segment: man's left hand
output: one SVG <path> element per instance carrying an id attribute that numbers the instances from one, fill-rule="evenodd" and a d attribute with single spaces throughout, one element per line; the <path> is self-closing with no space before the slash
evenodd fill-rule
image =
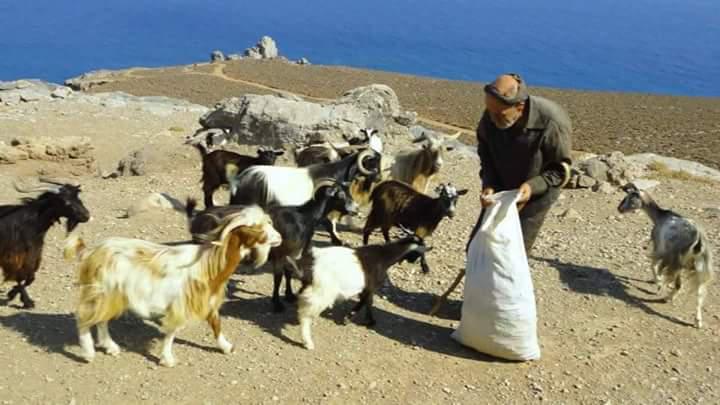
<path id="1" fill-rule="evenodd" d="M 530 199 L 532 194 L 532 189 L 528 183 L 522 183 L 518 189 L 520 194 L 517 203 L 518 210 L 521 211 Z"/>

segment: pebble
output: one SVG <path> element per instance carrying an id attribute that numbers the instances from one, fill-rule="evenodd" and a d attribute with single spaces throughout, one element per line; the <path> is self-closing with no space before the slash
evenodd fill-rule
<path id="1" fill-rule="evenodd" d="M 452 391 L 450 391 L 452 390 L 446 387 L 445 386 L 442 390 L 443 392 L 447 394 L 451 394 Z"/>
<path id="2" fill-rule="evenodd" d="M 374 381 L 369 384 L 369 388 L 370 390 L 374 390 L 377 386 L 377 382 Z"/>

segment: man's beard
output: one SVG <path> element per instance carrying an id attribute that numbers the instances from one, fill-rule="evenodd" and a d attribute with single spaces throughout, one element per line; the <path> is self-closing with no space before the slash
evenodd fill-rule
<path id="1" fill-rule="evenodd" d="M 507 129 L 513 126 L 518 120 L 518 118 L 511 120 L 501 119 L 503 120 L 499 121 L 495 118 L 491 117 L 491 119 L 493 123 L 497 128 L 502 130 Z"/>

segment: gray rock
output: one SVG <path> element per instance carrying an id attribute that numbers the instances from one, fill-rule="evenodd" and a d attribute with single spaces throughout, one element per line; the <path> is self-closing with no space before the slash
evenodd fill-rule
<path id="1" fill-rule="evenodd" d="M 656 180 L 644 179 L 637 179 L 633 181 L 633 183 L 639 190 L 642 190 L 647 191 L 652 189 L 661 184 L 660 183 L 660 182 Z"/>
<path id="2" fill-rule="evenodd" d="M 582 175 L 582 174 L 578 176 L 577 181 L 577 188 L 591 188 L 595 186 L 598 182 L 599 181 L 590 176 L 584 175 Z"/>
<path id="3" fill-rule="evenodd" d="M 263 36 L 257 46 L 262 57 L 266 59 L 274 58 L 278 57 L 279 54 L 276 42 L 272 38 L 268 36 Z"/>
<path id="4" fill-rule="evenodd" d="M 580 163 L 579 168 L 588 176 L 598 181 L 607 181 L 609 166 L 599 158 L 591 158 Z"/>
<path id="5" fill-rule="evenodd" d="M 223 100 L 212 110 L 200 117 L 200 125 L 206 129 L 216 128 L 228 130 L 241 141 L 250 143 L 277 146 L 288 143 L 302 143 L 306 134 L 316 132 L 324 134 L 332 141 L 343 142 L 342 134 L 356 134 L 361 128 L 370 127 L 377 128 L 386 135 L 408 135 L 408 128 L 397 125 L 394 117 L 399 116 L 401 112 L 400 105 L 396 95 L 387 85 L 371 85 L 351 90 L 337 100 L 320 104 L 306 101 L 296 97 L 265 95 L 246 95 Z"/>
<path id="6" fill-rule="evenodd" d="M 405 111 L 400 113 L 394 117 L 395 122 L 400 125 L 408 127 L 417 124 L 417 113 L 412 111 Z"/>
<path id="7" fill-rule="evenodd" d="M 571 208 L 570 208 L 561 213 L 560 216 L 561 218 L 566 219 L 573 219 L 578 220 L 582 219 L 582 216 L 575 210 Z"/>
<path id="8" fill-rule="evenodd" d="M 20 160 L 26 160 L 30 157 L 27 152 L 5 144 L 0 142 L 0 164 L 13 164 Z"/>
<path id="9" fill-rule="evenodd" d="M 213 50 L 211 54 L 211 62 L 220 62 L 226 60 L 225 56 L 224 55 L 221 51 L 217 50 Z"/>
<path id="10" fill-rule="evenodd" d="M 226 60 L 239 60 L 243 59 L 243 56 L 240 54 L 235 53 L 233 54 L 229 54 L 226 56 Z"/>
<path id="11" fill-rule="evenodd" d="M 3 91 L 5 92 L 0 92 L 0 101 L 7 105 L 15 105 L 20 103 L 21 102 L 20 95 L 18 92 L 14 91 Z"/>
<path id="12" fill-rule="evenodd" d="M 61 86 L 52 91 L 51 96 L 51 97 L 55 98 L 64 99 L 72 95 L 73 91 L 70 87 L 62 86 Z"/>
<path id="13" fill-rule="evenodd" d="M 253 48 L 249 48 L 244 51 L 244 57 L 246 57 L 252 59 L 262 59 L 262 55 L 258 47 L 251 47 Z"/>
<path id="14" fill-rule="evenodd" d="M 649 165 L 663 165 L 667 170 L 674 171 L 683 172 L 693 176 L 715 181 L 720 181 L 720 171 L 711 168 L 696 162 L 669 157 L 662 156 L 651 153 L 628 155 L 627 160 L 643 167 L 647 169 Z"/>
<path id="15" fill-rule="evenodd" d="M 119 161 L 116 171 L 119 175 L 124 176 L 141 176 L 146 174 L 145 166 L 146 160 L 144 153 L 139 150 L 131 153 Z"/>
<path id="16" fill-rule="evenodd" d="M 310 61 L 307 58 L 303 57 L 299 59 L 295 62 L 299 65 L 310 65 Z"/>
<path id="17" fill-rule="evenodd" d="M 599 182 L 593 187 L 593 191 L 605 194 L 612 194 L 616 191 L 616 187 L 615 187 L 611 184 L 608 182 Z"/>
<path id="18" fill-rule="evenodd" d="M 126 210 L 126 218 L 133 217 L 141 213 L 158 209 L 164 210 L 165 209 L 172 209 L 184 215 L 185 211 L 185 206 L 177 199 L 165 193 L 153 193 L 137 202 Z"/>
<path id="19" fill-rule="evenodd" d="M 399 99 L 394 91 L 389 86 L 381 84 L 372 84 L 372 85 L 355 88 L 344 93 L 336 102 L 340 104 L 346 103 L 356 105 L 365 110 L 380 112 L 384 117 L 390 118 L 399 116 L 401 112 Z"/>
<path id="20" fill-rule="evenodd" d="M 88 72 L 76 77 L 65 80 L 65 85 L 70 87 L 74 90 L 84 91 L 94 86 L 107 83 L 113 81 L 114 77 L 117 73 L 109 70 L 98 70 L 94 71 Z"/>

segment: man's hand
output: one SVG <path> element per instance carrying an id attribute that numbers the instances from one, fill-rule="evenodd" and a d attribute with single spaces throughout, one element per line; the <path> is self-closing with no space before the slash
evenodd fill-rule
<path id="1" fill-rule="evenodd" d="M 493 204 L 494 202 L 487 197 L 490 197 L 493 193 L 494 195 L 494 189 L 489 187 L 483 189 L 481 195 L 481 204 L 483 208 L 487 207 Z"/>
<path id="2" fill-rule="evenodd" d="M 522 183 L 518 189 L 520 194 L 517 203 L 518 211 L 522 210 L 531 197 L 532 193 L 532 189 L 528 183 Z"/>

